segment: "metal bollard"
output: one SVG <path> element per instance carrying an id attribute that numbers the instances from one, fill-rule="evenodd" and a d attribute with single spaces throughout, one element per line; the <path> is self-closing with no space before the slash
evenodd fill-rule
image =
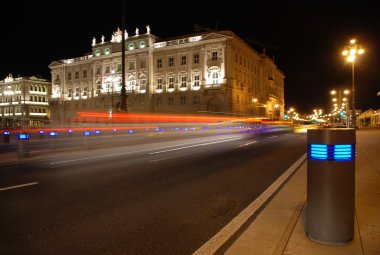
<path id="1" fill-rule="evenodd" d="M 340 129 L 311 129 L 307 130 L 308 146 L 307 177 L 307 198 L 306 221 L 306 230 L 307 234 L 310 239 L 321 243 L 332 244 L 344 244 L 352 240 L 354 235 L 355 184 L 355 152 L 356 136 L 355 129 L 348 128 Z"/>
<path id="2" fill-rule="evenodd" d="M 3 134 L 3 142 L 5 143 L 9 143 L 10 141 L 10 131 L 4 131 Z"/>
<path id="3" fill-rule="evenodd" d="M 19 133 L 17 137 L 18 138 L 17 149 L 17 154 L 19 158 L 29 157 L 29 134 L 27 133 Z"/>

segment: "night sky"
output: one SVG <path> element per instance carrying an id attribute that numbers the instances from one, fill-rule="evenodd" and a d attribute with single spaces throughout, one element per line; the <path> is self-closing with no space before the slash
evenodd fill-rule
<path id="1" fill-rule="evenodd" d="M 246 6 L 247 0 L 230 1 L 231 5 L 225 6 L 217 1 L 134 1 L 126 0 L 126 28 L 130 34 L 134 34 L 135 27 L 139 27 L 141 33 L 145 33 L 145 26 L 150 25 L 151 33 L 163 39 L 193 33 L 195 24 L 212 29 L 231 30 L 243 39 L 255 43 L 250 45 L 259 52 L 263 51 L 263 45 L 267 45 L 266 53 L 275 60 L 276 65 L 285 73 L 285 108 L 294 107 L 299 113 L 310 113 L 315 108 L 327 109 L 330 100 L 329 91 L 334 88 L 351 89 L 352 84 L 351 73 L 351 64 L 347 63 L 341 53 L 352 37 L 356 38 L 359 44 L 367 50 L 355 63 L 356 108 L 364 110 L 380 108 L 380 96 L 376 96 L 380 88 L 380 9 L 376 1 L 370 2 L 358 1 L 355 5 L 343 2 L 339 4 L 332 1 L 304 1 L 306 6 L 302 6 L 297 2 L 293 4 L 285 3 L 291 1 L 265 1 L 270 3 L 264 4 L 260 1 L 249 1 L 251 6 Z M 44 78 L 51 79 L 48 65 L 55 60 L 78 57 L 91 52 L 91 41 L 94 36 L 99 40 L 103 34 L 108 42 L 113 31 L 121 26 L 121 0 L 100 2 L 90 1 L 64 1 L 52 2 L 21 1 L 1 2 L 0 26 L 1 30 L 0 44 L 1 50 L 0 81 L 10 73 L 23 76 L 40 75 Z"/>

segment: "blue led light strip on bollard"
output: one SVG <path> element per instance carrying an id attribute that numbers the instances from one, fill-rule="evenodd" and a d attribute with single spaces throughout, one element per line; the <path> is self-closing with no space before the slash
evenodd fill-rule
<path id="1" fill-rule="evenodd" d="M 333 153 L 334 160 L 340 160 L 351 161 L 352 159 L 352 145 L 334 145 L 334 155 Z"/>
<path id="2" fill-rule="evenodd" d="M 327 145 L 316 144 L 312 144 L 311 143 L 309 151 L 310 150 L 309 154 L 311 158 L 316 159 L 323 160 L 327 160 L 328 158 L 328 149 Z"/>
<path id="3" fill-rule="evenodd" d="M 309 144 L 308 147 L 308 157 L 313 160 L 317 160 L 340 161 L 352 161 L 355 157 L 355 146 L 350 144 L 329 145 L 321 144 Z"/>

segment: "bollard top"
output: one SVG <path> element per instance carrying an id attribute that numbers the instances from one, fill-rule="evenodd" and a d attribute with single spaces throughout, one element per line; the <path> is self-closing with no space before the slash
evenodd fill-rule
<path id="1" fill-rule="evenodd" d="M 326 144 L 330 145 L 337 144 L 356 144 L 356 133 L 354 128 L 322 128 L 320 129 L 309 129 L 307 130 L 307 134 L 308 144 Z"/>

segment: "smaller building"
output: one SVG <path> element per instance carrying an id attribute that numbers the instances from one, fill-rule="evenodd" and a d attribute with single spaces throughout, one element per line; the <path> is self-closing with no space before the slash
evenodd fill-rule
<path id="1" fill-rule="evenodd" d="M 0 80 L 0 106 L 1 128 L 23 128 L 44 126 L 49 123 L 50 115 L 49 100 L 51 93 L 51 83 L 47 80 L 33 76 L 29 77 L 21 77 L 13 78 L 12 74 L 9 74 L 4 80 Z"/>
<path id="2" fill-rule="evenodd" d="M 377 110 L 369 109 L 357 117 L 357 125 L 359 128 L 376 127 L 380 127 L 380 109 Z"/>

